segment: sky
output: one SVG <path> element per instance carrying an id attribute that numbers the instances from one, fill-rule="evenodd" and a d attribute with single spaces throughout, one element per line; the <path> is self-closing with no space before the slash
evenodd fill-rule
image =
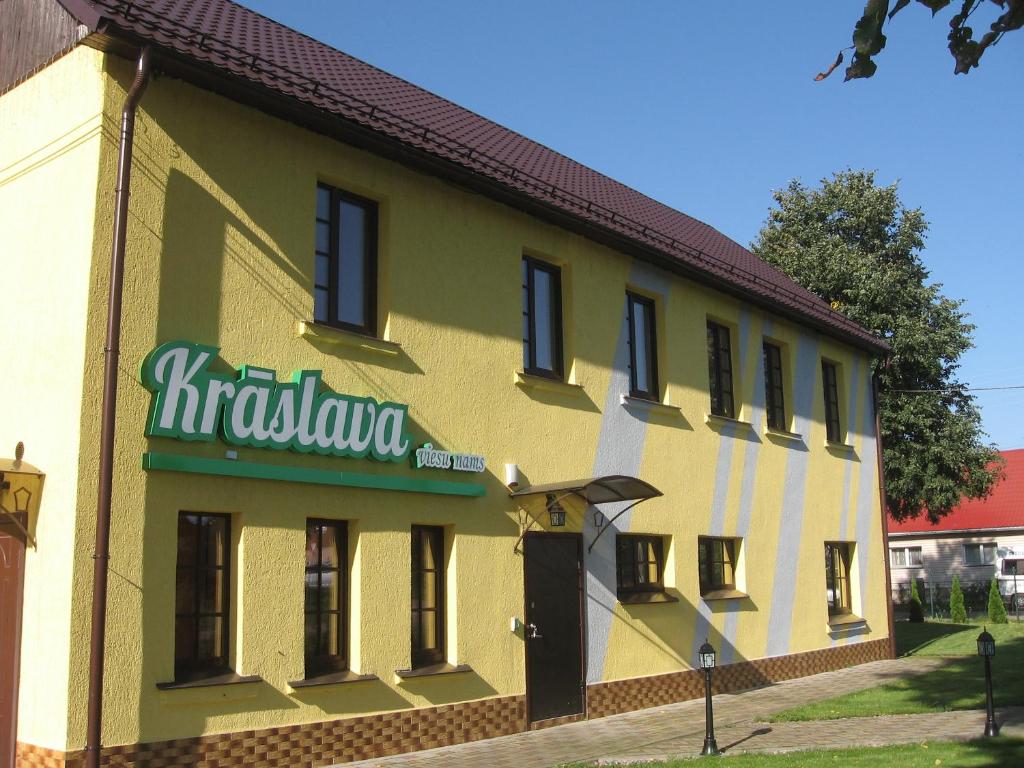
<path id="1" fill-rule="evenodd" d="M 1021 250 L 1024 213 L 1024 86 L 1024 30 L 1007 35 L 968 76 L 955 76 L 946 43 L 951 8 L 932 18 L 928 10 L 914 2 L 887 24 L 888 41 L 874 78 L 843 83 L 841 69 L 820 84 L 812 80 L 849 41 L 864 0 L 788 0 L 781 2 L 654 0 L 518 0 L 514 2 L 487 0 L 243 0 L 242 4 L 517 131 L 711 225 L 746 247 L 756 238 L 772 204 L 771 192 L 797 177 L 810 186 L 846 168 L 875 170 L 877 184 L 898 183 L 903 204 L 923 210 L 930 225 L 923 261 L 949 298 L 963 299 L 974 329 L 975 348 L 963 355 L 960 379 L 973 387 L 1024 386 L 1024 329 L 1018 316 L 1024 272 Z M 976 392 L 988 440 L 1001 449 L 1024 448 L 1024 390 Z M 986 2 L 976 15 L 975 28 L 984 31 L 999 8 Z"/>

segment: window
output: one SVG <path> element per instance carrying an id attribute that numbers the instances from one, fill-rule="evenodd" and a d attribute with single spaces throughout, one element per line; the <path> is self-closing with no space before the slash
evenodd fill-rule
<path id="1" fill-rule="evenodd" d="M 317 187 L 317 197 L 314 292 L 314 321 L 370 335 L 376 335 L 377 206 L 374 202 L 322 184 Z"/>
<path id="2" fill-rule="evenodd" d="M 825 543 L 825 563 L 827 598 L 829 614 L 851 614 L 850 581 L 850 545 L 845 543 Z"/>
<path id="3" fill-rule="evenodd" d="M 698 556 L 700 591 L 702 595 L 721 590 L 735 590 L 736 539 L 698 537 Z"/>
<path id="4" fill-rule="evenodd" d="M 347 625 L 346 616 L 348 600 L 347 527 L 343 521 L 309 520 L 306 527 L 305 614 L 305 676 L 309 678 L 347 669 Z"/>
<path id="5" fill-rule="evenodd" d="M 822 366 L 826 427 L 826 437 L 829 442 L 838 443 L 842 442 L 837 379 L 837 369 L 835 364 L 823 361 Z"/>
<path id="6" fill-rule="evenodd" d="M 890 549 L 891 563 L 892 567 L 918 567 L 922 565 L 922 547 L 903 547 L 901 548 L 894 548 Z"/>
<path id="7" fill-rule="evenodd" d="M 558 268 L 524 256 L 522 264 L 523 314 L 523 366 L 526 373 L 558 379 L 563 377 L 561 301 L 561 274 Z"/>
<path id="8" fill-rule="evenodd" d="M 711 411 L 713 415 L 735 418 L 732 372 L 731 350 L 729 328 L 709 321 L 707 325 L 707 338 Z"/>
<path id="9" fill-rule="evenodd" d="M 444 644 L 444 529 L 440 527 L 412 526 L 412 614 L 411 618 L 412 668 L 445 662 Z"/>
<path id="10" fill-rule="evenodd" d="M 657 371 L 655 324 L 655 306 L 653 300 L 627 292 L 627 308 L 630 382 L 630 396 L 657 401 L 659 394 Z"/>
<path id="11" fill-rule="evenodd" d="M 617 593 L 623 595 L 644 592 L 664 592 L 663 575 L 663 541 L 659 536 L 617 535 L 616 543 Z"/>
<path id="12" fill-rule="evenodd" d="M 175 682 L 181 682 L 228 673 L 230 561 L 230 517 L 222 514 L 202 514 L 181 512 L 178 518 L 176 582 L 175 643 Z"/>
<path id="13" fill-rule="evenodd" d="M 964 560 L 966 565 L 987 565 L 994 564 L 996 559 L 996 549 L 997 545 L 994 543 L 976 543 L 972 544 L 964 544 Z"/>
<path id="14" fill-rule="evenodd" d="M 763 348 L 764 369 L 766 397 L 765 401 L 767 424 L 768 428 L 782 431 L 786 430 L 787 425 L 785 411 L 781 355 L 780 346 L 764 341 Z"/>
<path id="15" fill-rule="evenodd" d="M 1004 558 L 1001 573 L 1004 575 L 1017 575 L 1019 574 L 1024 575 L 1024 569 L 1020 568 L 1022 560 L 1018 559 Z"/>

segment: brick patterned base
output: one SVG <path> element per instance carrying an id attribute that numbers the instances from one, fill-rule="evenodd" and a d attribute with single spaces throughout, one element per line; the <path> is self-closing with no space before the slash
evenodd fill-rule
<path id="1" fill-rule="evenodd" d="M 527 731 L 525 696 L 511 696 L 348 719 L 103 749 L 101 764 L 108 768 L 176 768 L 181 765 L 202 768 L 234 768 L 244 766 L 267 768 L 306 768 L 404 753 Z M 715 671 L 715 692 L 731 692 L 889 657 L 889 643 L 887 639 L 728 665 Z M 595 718 L 703 696 L 703 676 L 695 670 L 588 685 L 588 718 Z M 64 753 L 18 742 L 15 768 L 82 768 L 82 752 Z M 581 715 L 534 723 L 534 728 L 581 720 Z"/>
<path id="2" fill-rule="evenodd" d="M 713 689 L 715 693 L 732 692 L 758 687 L 769 683 L 811 675 L 890 657 L 889 639 L 884 639 L 789 655 L 731 664 L 715 669 Z M 697 698 L 705 695 L 703 674 L 695 670 L 594 684 L 588 687 L 588 718 L 595 718 Z"/>

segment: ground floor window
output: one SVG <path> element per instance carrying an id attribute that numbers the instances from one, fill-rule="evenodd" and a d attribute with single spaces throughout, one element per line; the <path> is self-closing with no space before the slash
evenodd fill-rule
<path id="1" fill-rule="evenodd" d="M 346 615 L 348 599 L 347 527 L 346 522 L 320 520 L 307 521 L 306 534 L 305 604 L 305 674 L 307 678 L 347 669 L 347 627 Z"/>
<path id="2" fill-rule="evenodd" d="M 968 544 L 964 544 L 964 560 L 966 565 L 985 565 L 994 564 L 996 559 L 996 551 L 997 545 L 994 543 L 972 543 Z"/>
<path id="3" fill-rule="evenodd" d="M 181 512 L 178 519 L 176 580 L 175 646 L 175 681 L 184 681 L 227 673 L 229 666 L 230 519 L 228 515 Z"/>
<path id="4" fill-rule="evenodd" d="M 444 528 L 436 526 L 412 526 L 411 577 L 412 593 L 411 610 L 411 661 L 414 668 L 445 662 L 444 638 L 445 617 L 444 612 Z"/>
<path id="5" fill-rule="evenodd" d="M 899 547 L 890 549 L 891 563 L 892 567 L 910 567 L 922 565 L 922 547 Z"/>
<path id="6" fill-rule="evenodd" d="M 617 591 L 619 596 L 645 592 L 659 592 L 664 590 L 663 574 L 664 566 L 662 538 L 658 536 L 642 535 L 624 535 L 617 535 L 616 548 Z"/>
<path id="7" fill-rule="evenodd" d="M 825 543 L 826 584 L 829 614 L 851 614 L 850 577 L 850 554 L 851 546 L 847 543 Z"/>
<path id="8" fill-rule="evenodd" d="M 737 540 L 728 538 L 698 537 L 698 556 L 700 591 L 703 596 L 716 591 L 736 589 L 736 583 L 735 572 L 736 568 Z"/>

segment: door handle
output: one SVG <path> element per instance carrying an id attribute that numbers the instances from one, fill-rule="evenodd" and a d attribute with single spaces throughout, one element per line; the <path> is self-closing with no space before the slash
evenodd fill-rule
<path id="1" fill-rule="evenodd" d="M 538 633 L 536 624 L 531 623 L 526 625 L 526 631 L 527 629 L 526 637 L 529 639 L 541 639 L 544 637 Z"/>

